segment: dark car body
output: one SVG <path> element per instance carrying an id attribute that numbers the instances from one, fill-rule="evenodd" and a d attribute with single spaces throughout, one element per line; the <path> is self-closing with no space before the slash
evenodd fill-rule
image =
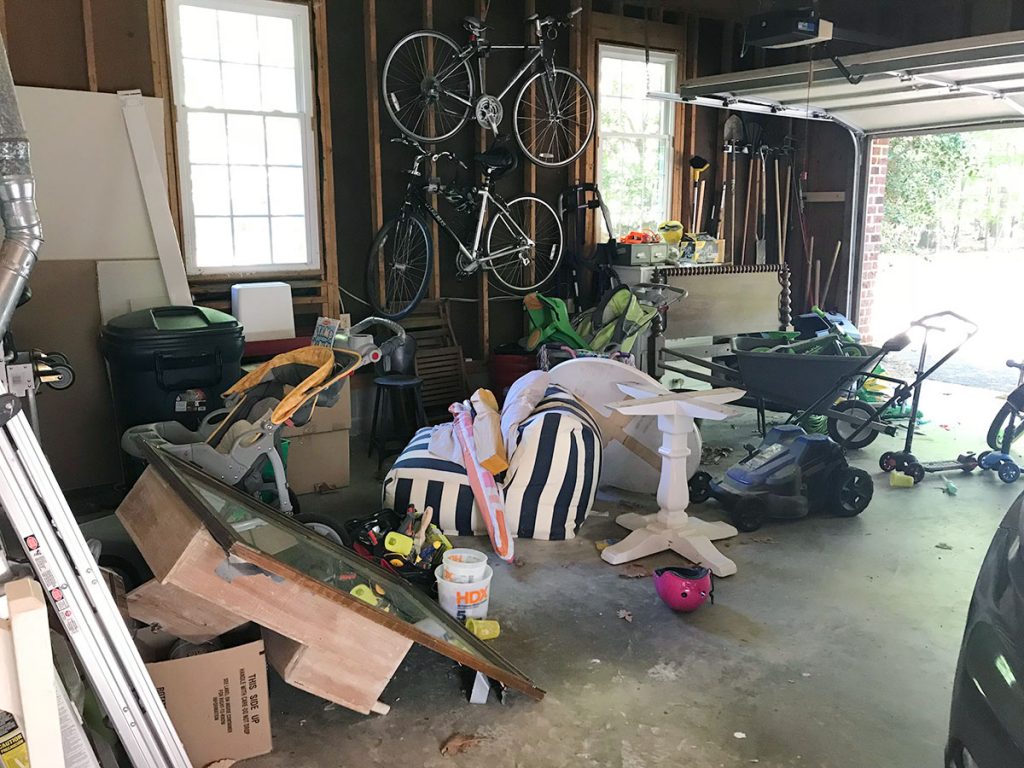
<path id="1" fill-rule="evenodd" d="M 981 567 L 970 606 L 954 684 L 945 764 L 959 768 L 1024 768 L 1024 552 L 1021 548 L 1024 498 L 1023 493 L 1013 503 L 996 532 Z"/>

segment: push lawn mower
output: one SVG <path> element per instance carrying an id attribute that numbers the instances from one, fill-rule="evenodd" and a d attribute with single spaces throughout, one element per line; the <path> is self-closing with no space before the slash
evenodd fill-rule
<path id="1" fill-rule="evenodd" d="M 849 466 L 843 448 L 825 435 L 809 434 L 795 423 L 772 427 L 758 447 L 747 445 L 748 455 L 728 470 L 721 481 L 714 481 L 707 472 L 697 472 L 689 482 L 690 500 L 699 503 L 714 497 L 726 506 L 737 529 L 747 532 L 757 530 L 766 518 L 793 519 L 805 517 L 811 512 L 827 512 L 844 517 L 856 516 L 866 508 L 872 499 L 874 488 L 872 478 L 863 470 Z"/>

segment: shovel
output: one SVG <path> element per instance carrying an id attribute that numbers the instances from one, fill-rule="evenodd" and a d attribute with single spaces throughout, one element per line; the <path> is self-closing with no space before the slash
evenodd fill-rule
<path id="1" fill-rule="evenodd" d="M 759 177 L 760 194 L 759 199 L 758 224 L 756 233 L 755 252 L 755 264 L 762 265 L 766 263 L 766 256 L 767 244 L 766 240 L 767 218 L 767 176 L 766 147 L 762 146 L 759 150 L 758 154 L 760 162 Z"/>

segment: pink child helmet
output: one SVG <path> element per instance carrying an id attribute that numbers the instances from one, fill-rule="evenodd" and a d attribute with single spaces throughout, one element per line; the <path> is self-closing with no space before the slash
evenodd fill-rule
<path id="1" fill-rule="evenodd" d="M 709 599 L 713 602 L 713 585 L 711 572 L 707 567 L 666 567 L 657 569 L 652 573 L 657 593 L 662 600 L 674 610 L 684 612 L 693 612 Z"/>

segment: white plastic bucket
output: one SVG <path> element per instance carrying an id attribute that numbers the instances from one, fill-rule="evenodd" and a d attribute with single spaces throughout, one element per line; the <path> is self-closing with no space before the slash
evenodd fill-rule
<path id="1" fill-rule="evenodd" d="M 493 572 L 492 568 L 485 564 L 483 578 L 475 582 L 465 583 L 452 582 L 444 579 L 443 574 L 444 565 L 438 566 L 435 572 L 437 580 L 439 602 L 443 610 L 461 622 L 468 618 L 483 619 L 487 617 L 490 595 L 490 585 Z"/>
<path id="2" fill-rule="evenodd" d="M 484 578 L 484 572 L 487 567 L 487 557 L 485 553 L 467 548 L 456 548 L 444 552 L 442 561 L 443 577 L 446 581 L 458 583 L 469 583 L 479 581 Z"/>

